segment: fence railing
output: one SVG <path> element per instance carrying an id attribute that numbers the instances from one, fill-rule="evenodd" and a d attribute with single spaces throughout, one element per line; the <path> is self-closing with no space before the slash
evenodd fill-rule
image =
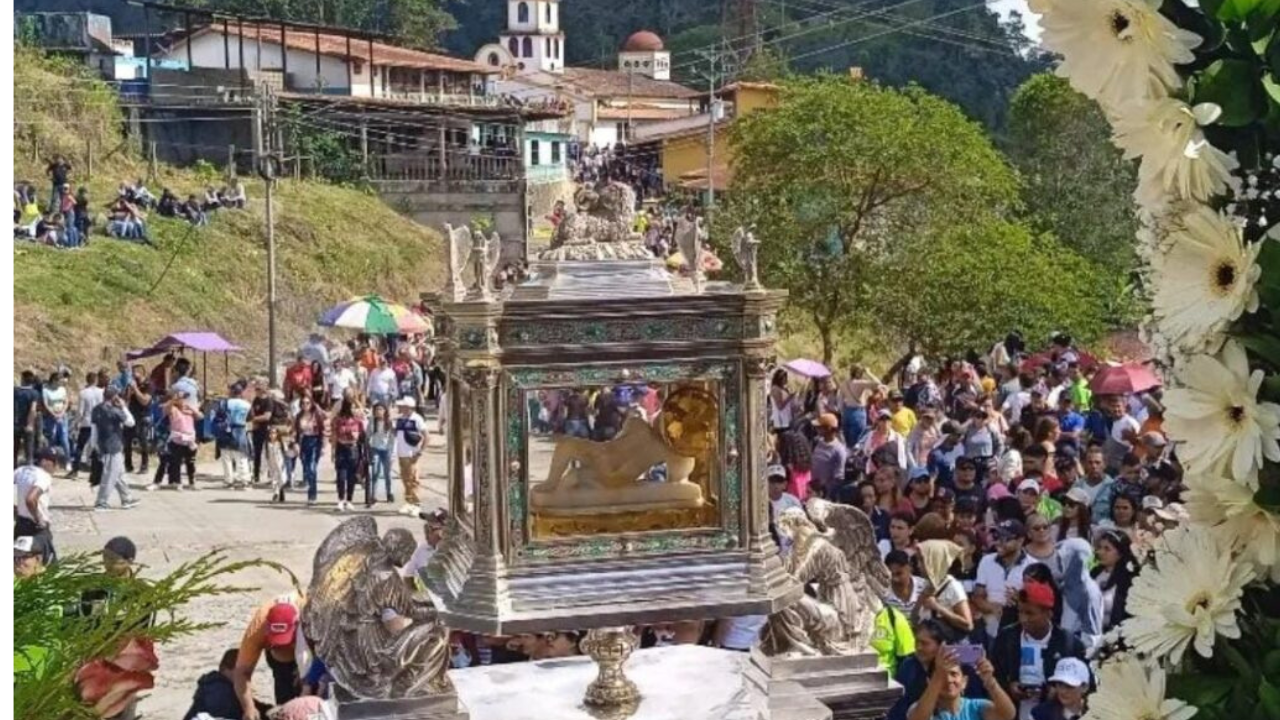
<path id="1" fill-rule="evenodd" d="M 523 172 L 523 163 L 520 157 L 501 157 L 485 155 L 473 155 L 463 152 L 446 152 L 442 164 L 440 154 L 429 151 L 371 155 L 369 172 L 372 180 L 429 181 L 451 180 L 458 181 L 507 181 L 520 179 Z"/>

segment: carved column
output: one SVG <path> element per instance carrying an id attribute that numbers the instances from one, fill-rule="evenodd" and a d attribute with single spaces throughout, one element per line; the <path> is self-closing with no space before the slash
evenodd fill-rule
<path id="1" fill-rule="evenodd" d="M 744 359 L 744 369 L 741 435 L 747 447 L 741 458 L 744 519 L 743 524 L 747 549 L 752 561 L 750 583 L 753 592 L 765 593 L 767 588 L 790 582 L 783 570 L 777 548 L 768 531 L 769 518 L 768 513 L 769 501 L 765 477 L 767 452 L 766 437 L 768 423 L 767 402 L 767 371 L 773 365 L 772 358 L 761 356 L 751 356 Z"/>

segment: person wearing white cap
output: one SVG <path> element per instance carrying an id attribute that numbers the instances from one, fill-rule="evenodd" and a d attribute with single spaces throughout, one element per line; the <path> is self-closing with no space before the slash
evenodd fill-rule
<path id="1" fill-rule="evenodd" d="M 1080 487 L 1072 487 L 1066 494 L 1063 500 L 1063 516 L 1058 520 L 1056 537 L 1059 541 L 1071 538 L 1092 538 L 1092 522 L 1090 504 L 1091 500 L 1088 493 Z"/>
<path id="2" fill-rule="evenodd" d="M 786 492 L 787 480 L 787 474 L 785 468 L 780 465 L 770 465 L 767 470 L 768 493 L 773 509 L 773 517 L 778 519 L 785 510 L 793 507 L 803 509 L 803 503 L 794 495 Z"/>
<path id="3" fill-rule="evenodd" d="M 1090 682 L 1091 674 L 1085 662 L 1073 657 L 1059 659 L 1049 682 L 1053 689 L 1050 699 L 1036 706 L 1032 711 L 1032 720 L 1075 720 L 1083 716 L 1086 710 L 1085 698 Z"/>
<path id="4" fill-rule="evenodd" d="M 395 424 L 396 437 L 395 446 L 406 503 L 400 510 L 401 514 L 416 515 L 421 512 L 417 493 L 418 483 L 418 462 L 426 445 L 426 421 L 416 412 L 416 403 L 413 398 L 403 397 L 395 402 L 398 414 Z"/>

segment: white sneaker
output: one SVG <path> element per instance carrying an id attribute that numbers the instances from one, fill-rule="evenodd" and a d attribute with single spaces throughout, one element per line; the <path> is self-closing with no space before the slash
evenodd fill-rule
<path id="1" fill-rule="evenodd" d="M 154 484 L 150 484 L 145 487 L 145 491 L 151 492 L 156 491 L 159 487 L 158 485 Z"/>

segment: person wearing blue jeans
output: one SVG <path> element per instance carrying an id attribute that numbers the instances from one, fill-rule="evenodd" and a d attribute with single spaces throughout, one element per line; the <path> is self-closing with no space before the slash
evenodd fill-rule
<path id="1" fill-rule="evenodd" d="M 299 411 L 295 420 L 295 435 L 298 439 L 303 480 L 307 486 L 308 504 L 315 504 L 318 495 L 317 471 L 323 448 L 323 440 L 327 423 L 327 414 L 317 406 L 309 395 L 303 395 L 299 401 Z"/>
<path id="2" fill-rule="evenodd" d="M 855 447 L 867 428 L 867 413 L 865 407 L 845 405 L 842 409 L 841 427 L 846 447 Z"/>
<path id="3" fill-rule="evenodd" d="M 369 497 L 371 501 L 375 498 L 379 475 L 381 475 L 384 484 L 387 502 L 394 502 L 391 480 L 391 467 L 390 463 L 395 440 L 395 427 L 389 416 L 388 405 L 383 403 L 375 403 L 372 408 L 372 415 L 368 430 L 370 468 L 368 476 L 369 480 Z"/>

